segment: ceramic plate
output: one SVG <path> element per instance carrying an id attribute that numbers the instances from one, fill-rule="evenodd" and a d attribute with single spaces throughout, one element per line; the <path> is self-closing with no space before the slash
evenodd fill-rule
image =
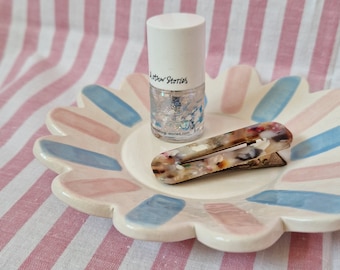
<path id="1" fill-rule="evenodd" d="M 171 242 L 195 237 L 207 246 L 224 251 L 245 252 L 261 250 L 273 244 L 285 231 L 316 232 L 340 230 L 340 156 L 339 152 L 340 138 L 340 90 L 325 90 L 310 94 L 308 84 L 303 78 L 295 76 L 286 77 L 262 86 L 255 70 L 247 66 L 235 66 L 213 79 L 206 77 L 206 95 L 207 99 L 204 138 L 241 128 L 257 122 L 274 121 L 283 123 L 294 135 L 292 147 L 279 153 L 288 163 L 285 167 L 219 173 L 176 185 L 162 184 L 155 179 L 150 165 L 152 158 L 161 152 L 181 146 L 157 140 L 151 133 L 149 125 L 149 110 L 148 77 L 143 74 L 132 74 L 124 80 L 120 89 L 116 90 L 97 85 L 86 86 L 80 93 L 77 107 L 67 107 L 52 109 L 47 118 L 47 126 L 52 134 L 37 140 L 34 147 L 35 156 L 50 169 L 58 173 L 52 184 L 53 193 L 64 202 L 78 210 L 93 215 L 112 218 L 114 226 L 122 233 L 136 239 Z"/>

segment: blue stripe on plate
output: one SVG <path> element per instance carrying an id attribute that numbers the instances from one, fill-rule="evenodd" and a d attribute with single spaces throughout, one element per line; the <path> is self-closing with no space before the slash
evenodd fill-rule
<path id="1" fill-rule="evenodd" d="M 40 146 L 43 154 L 69 161 L 83 165 L 94 167 L 107 170 L 113 170 L 118 171 L 122 169 L 119 163 L 114 159 L 110 157 L 94 152 L 83 149 L 69 145 L 57 142 L 45 140 L 40 141 Z"/>
<path id="2" fill-rule="evenodd" d="M 340 214 L 340 195 L 315 192 L 304 191 L 284 190 L 267 190 L 246 199 L 249 201 L 257 203 L 289 207 L 307 210 L 318 212 L 334 214 Z"/>
<path id="3" fill-rule="evenodd" d="M 185 205 L 185 201 L 181 199 L 178 199 L 158 194 L 157 194 L 144 201 L 135 208 L 133 209 L 127 214 L 126 219 L 131 222 L 146 226 L 153 227 L 159 226 L 165 223 L 175 216 L 180 212 L 181 212 Z"/>
<path id="4" fill-rule="evenodd" d="M 340 126 L 336 126 L 338 127 L 333 128 L 313 137 L 306 140 L 298 144 L 292 148 L 291 153 L 291 160 L 296 160 L 314 156 L 334 148 L 340 146 Z"/>
<path id="5" fill-rule="evenodd" d="M 300 77 L 294 76 L 289 77 L 285 77 L 280 79 L 276 82 L 262 99 L 256 107 L 254 111 L 252 116 L 252 120 L 259 122 L 271 121 L 277 117 L 285 107 L 292 97 L 297 89 L 300 83 Z"/>
<path id="6" fill-rule="evenodd" d="M 103 111 L 119 122 L 126 126 L 131 127 L 138 122 L 142 120 L 140 116 L 133 108 L 111 92 L 102 87 L 98 85 L 90 85 L 83 89 L 82 93 L 101 109 Z"/>

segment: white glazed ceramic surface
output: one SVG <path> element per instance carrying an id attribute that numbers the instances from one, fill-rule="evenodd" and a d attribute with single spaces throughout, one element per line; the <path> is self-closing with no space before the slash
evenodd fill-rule
<path id="1" fill-rule="evenodd" d="M 156 241 L 177 241 L 195 237 L 207 246 L 224 251 L 244 252 L 261 250 L 273 244 L 285 231 L 318 232 L 340 230 L 340 157 L 339 153 L 340 137 L 340 90 L 325 90 L 310 94 L 308 84 L 303 78 L 294 76 L 283 78 L 263 86 L 255 70 L 247 66 L 235 66 L 214 79 L 206 77 L 206 95 L 207 99 L 204 138 L 241 128 L 256 122 L 275 121 L 282 123 L 294 134 L 293 143 L 291 148 L 280 153 L 288 163 L 285 167 L 263 169 L 238 172 L 223 172 L 175 185 L 162 184 L 155 179 L 150 166 L 152 158 L 161 152 L 181 146 L 157 140 L 151 133 L 149 122 L 149 88 L 147 75 L 133 73 L 123 81 L 121 89 L 115 90 L 96 85 L 86 86 L 80 94 L 77 107 L 56 108 L 50 112 L 47 118 L 47 126 L 52 134 L 37 140 L 34 147 L 35 156 L 50 169 L 58 173 L 52 184 L 53 193 L 63 201 L 78 210 L 93 215 L 112 218 L 114 226 L 122 233 L 133 238 Z"/>

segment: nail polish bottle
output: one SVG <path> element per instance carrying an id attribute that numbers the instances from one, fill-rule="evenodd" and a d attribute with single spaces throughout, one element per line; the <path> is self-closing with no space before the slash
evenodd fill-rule
<path id="1" fill-rule="evenodd" d="M 184 13 L 171 13 L 151 17 L 147 22 L 148 57 L 149 65 L 150 99 L 151 130 L 156 137 L 168 142 L 186 142 L 194 140 L 202 135 L 204 128 L 204 109 L 205 87 L 205 19 L 199 15 Z"/>

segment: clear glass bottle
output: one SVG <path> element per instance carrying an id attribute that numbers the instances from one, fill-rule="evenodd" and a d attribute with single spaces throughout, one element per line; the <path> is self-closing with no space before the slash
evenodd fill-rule
<path id="1" fill-rule="evenodd" d="M 151 129 L 153 134 L 158 138 L 172 142 L 185 142 L 194 140 L 201 136 L 204 130 L 204 109 L 205 87 L 203 83 L 202 85 L 196 88 L 182 91 L 175 91 L 158 89 L 150 85 L 150 92 L 151 118 Z"/>
<path id="2" fill-rule="evenodd" d="M 151 128 L 152 132 L 156 137 L 169 142 L 186 142 L 194 140 L 201 136 L 204 130 L 205 77 L 205 19 L 197 14 L 179 13 L 161 14 L 151 18 L 147 22 L 148 54 L 149 60 L 150 102 Z"/>

